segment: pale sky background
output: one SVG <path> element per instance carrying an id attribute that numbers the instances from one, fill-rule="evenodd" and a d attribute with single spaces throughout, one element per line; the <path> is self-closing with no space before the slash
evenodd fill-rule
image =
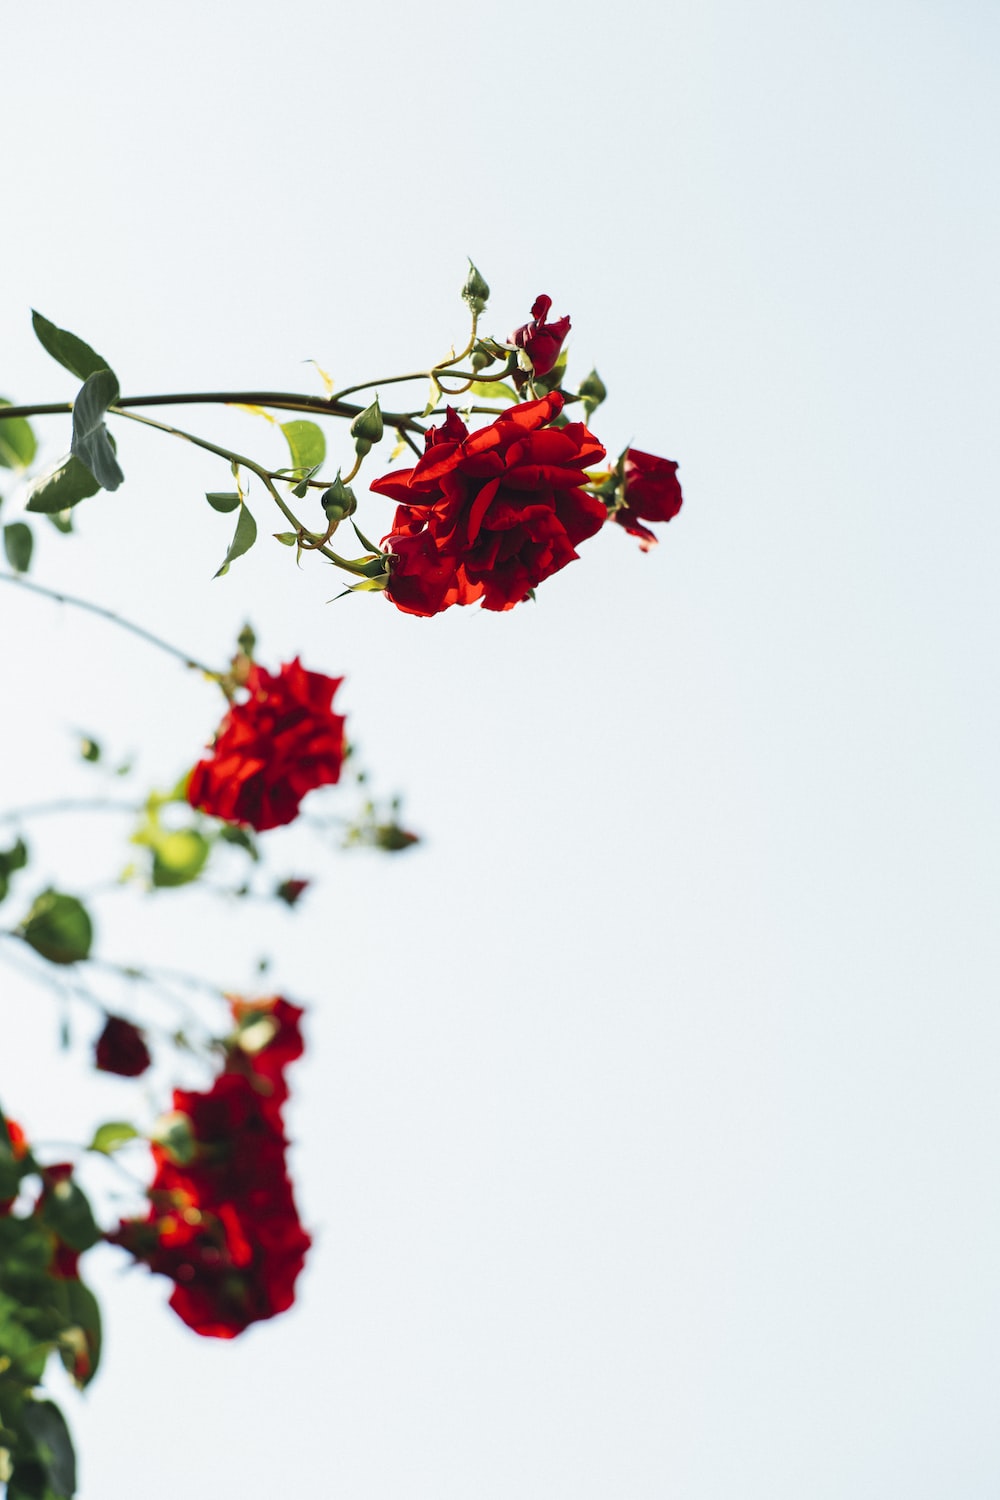
<path id="1" fill-rule="evenodd" d="M 247 989 L 261 948 L 276 954 L 275 984 L 309 1006 L 310 1059 L 292 1074 L 299 1202 L 317 1238 L 294 1312 L 227 1345 L 196 1339 L 162 1306 L 168 1284 L 91 1256 L 108 1319 L 106 1365 L 83 1402 L 66 1395 L 87 1500 L 334 1495 L 345 1500 L 993 1500 L 1000 1488 L 1000 1024 L 996 999 L 998 394 L 997 10 L 970 0 L 457 6 L 146 5 L 55 1 L 4 16 L 0 128 L 4 140 L 0 392 L 17 401 L 69 399 L 75 383 L 33 341 L 31 305 L 110 357 L 126 390 L 312 387 L 311 356 L 344 381 L 424 365 L 465 334 L 459 290 L 471 254 L 495 289 L 486 326 L 506 335 L 543 290 L 572 318 L 571 375 L 597 365 L 612 395 L 592 425 L 614 454 L 628 442 L 680 461 L 687 506 L 651 557 L 615 528 L 513 614 L 409 619 L 377 597 L 330 604 L 331 575 L 265 543 L 214 583 L 230 527 L 200 497 L 227 484 L 226 466 L 118 423 L 125 487 L 81 506 L 75 539 L 40 531 L 35 577 L 103 601 L 208 658 L 223 660 L 248 613 L 272 665 L 300 650 L 307 667 L 348 676 L 341 697 L 380 790 L 401 789 L 426 847 L 397 861 L 345 858 L 295 916 L 110 894 L 99 907 L 101 951 L 123 960 L 153 956 Z M 107 627 L 1 589 L 4 805 L 95 786 L 71 755 L 75 727 L 143 752 L 143 774 L 168 783 L 193 760 L 219 715 L 211 688 Z M 131 1110 L 134 1090 L 55 1057 L 52 998 L 4 975 L 0 1099 L 40 1137 Z M 81 891 L 114 873 L 123 830 L 92 819 L 36 831 L 37 862 L 3 910 L 6 925 L 48 874 Z M 175 419 L 283 462 L 268 430 L 244 416 L 200 407 Z M 289 874 L 325 868 L 317 846 L 289 831 L 269 845 Z M 68 423 L 51 418 L 41 431 L 54 458 L 68 446 Z M 377 535 L 390 507 L 372 496 L 361 512 Z"/>

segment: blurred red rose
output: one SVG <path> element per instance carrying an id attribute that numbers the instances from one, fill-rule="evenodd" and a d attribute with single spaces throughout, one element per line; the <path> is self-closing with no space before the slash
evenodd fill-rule
<path id="1" fill-rule="evenodd" d="M 332 698 L 342 680 L 305 670 L 297 658 L 274 675 L 254 663 L 247 675 L 248 698 L 232 705 L 220 727 L 209 756 L 193 767 L 186 796 L 191 805 L 216 817 L 263 831 L 293 821 L 303 796 L 313 788 L 338 781 L 344 754 L 344 718 L 332 712 Z"/>
<path id="2" fill-rule="evenodd" d="M 570 318 L 565 316 L 552 323 L 544 322 L 552 305 L 552 299 L 544 294 L 538 297 L 532 307 L 532 321 L 520 327 L 510 336 L 509 343 L 523 350 L 530 358 L 535 376 L 544 376 L 551 372 L 558 360 L 562 344 L 571 327 Z"/>
<path id="3" fill-rule="evenodd" d="M 677 515 L 682 505 L 681 487 L 676 477 L 677 463 L 631 448 L 625 452 L 623 468 L 624 505 L 614 513 L 613 519 L 631 534 L 639 538 L 641 550 L 648 551 L 657 544 L 658 538 L 641 521 L 667 522 Z"/>
<path id="4" fill-rule="evenodd" d="M 288 1097 L 288 1088 L 284 1076 L 287 1066 L 302 1055 L 304 1047 L 300 1024 L 303 1011 L 282 997 L 248 1000 L 233 997 L 230 1004 L 237 1031 L 228 1053 L 227 1071 L 243 1071 L 251 1076 L 263 1107 L 272 1109 L 278 1113 Z"/>
<path id="5" fill-rule="evenodd" d="M 608 516 L 604 504 L 584 489 L 586 468 L 603 458 L 605 450 L 581 422 L 549 426 L 562 410 L 563 397 L 557 392 L 512 407 L 489 425 L 471 434 L 450 407 L 444 424 L 427 432 L 425 453 L 413 468 L 386 475 L 372 483 L 371 490 L 401 502 L 383 544 L 393 557 L 385 593 L 404 612 L 430 617 L 453 604 L 469 604 L 481 599 L 484 608 L 503 612 L 523 600 L 536 585 L 577 557 L 576 544 L 595 534 Z"/>
<path id="6" fill-rule="evenodd" d="M 233 1010 L 246 1044 L 229 1046 L 226 1066 L 207 1093 L 178 1090 L 173 1095 L 174 1110 L 185 1120 L 191 1139 L 190 1153 L 154 1143 L 155 1176 L 149 1190 L 151 1209 L 145 1219 L 124 1220 L 108 1239 L 175 1283 L 169 1306 L 199 1335 L 231 1339 L 253 1322 L 272 1317 L 292 1305 L 295 1284 L 311 1240 L 300 1224 L 286 1167 L 286 1143 L 280 1110 L 288 1095 L 283 1070 L 301 1051 L 300 1010 L 279 997 L 259 1002 L 233 1001 Z M 252 1026 L 264 1022 L 263 1041 L 252 1038 Z"/>
<path id="7" fill-rule="evenodd" d="M 147 1070 L 151 1063 L 151 1056 L 142 1031 L 126 1018 L 109 1016 L 102 1032 L 95 1045 L 95 1066 L 99 1070 L 127 1077 L 138 1077 Z"/>

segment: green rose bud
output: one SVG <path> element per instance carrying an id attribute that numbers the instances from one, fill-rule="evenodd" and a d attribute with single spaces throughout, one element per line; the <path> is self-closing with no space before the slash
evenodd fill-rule
<path id="1" fill-rule="evenodd" d="M 470 269 L 461 294 L 476 318 L 484 311 L 488 301 L 490 290 L 488 285 L 470 258 L 469 263 Z"/>

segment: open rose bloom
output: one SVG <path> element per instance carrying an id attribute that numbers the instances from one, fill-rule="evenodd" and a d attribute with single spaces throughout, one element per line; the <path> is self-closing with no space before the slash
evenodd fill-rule
<path id="1" fill-rule="evenodd" d="M 605 456 L 604 448 L 582 422 L 551 426 L 563 407 L 563 397 L 556 391 L 541 399 L 513 406 L 489 425 L 471 433 L 451 408 L 442 426 L 428 430 L 426 452 L 413 468 L 386 475 L 370 485 L 373 491 L 400 502 L 390 531 L 382 541 L 393 559 L 385 594 L 404 612 L 429 617 L 455 604 L 481 603 L 485 609 L 504 612 L 526 598 L 537 585 L 577 557 L 576 546 L 599 531 L 607 518 L 605 503 L 585 489 L 587 469 Z"/>
<path id="2" fill-rule="evenodd" d="M 312 788 L 338 782 L 344 755 L 344 717 L 332 712 L 332 699 L 342 680 L 304 669 L 297 658 L 274 675 L 254 663 L 247 676 L 247 699 L 232 705 L 217 734 L 211 753 L 194 767 L 188 782 L 187 796 L 191 806 L 222 819 L 263 831 L 292 822 L 302 799 Z"/>

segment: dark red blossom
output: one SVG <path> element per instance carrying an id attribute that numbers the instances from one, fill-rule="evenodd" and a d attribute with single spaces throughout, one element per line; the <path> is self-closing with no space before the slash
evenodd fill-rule
<path id="1" fill-rule="evenodd" d="M 392 556 L 386 594 L 402 611 L 423 616 L 431 616 L 455 604 L 470 604 L 480 599 L 487 610 L 505 611 L 526 598 L 535 586 L 577 557 L 576 545 L 597 532 L 608 515 L 603 503 L 583 488 L 586 468 L 603 458 L 605 450 L 581 422 L 552 426 L 564 406 L 561 394 L 554 391 L 541 399 L 512 406 L 492 423 L 472 433 L 450 407 L 445 422 L 427 433 L 426 452 L 414 467 L 387 475 L 373 482 L 370 489 L 400 502 L 384 545 Z"/>
<path id="2" fill-rule="evenodd" d="M 99 1070 L 127 1077 L 138 1077 L 147 1070 L 151 1063 L 151 1056 L 142 1031 L 126 1018 L 109 1015 L 104 1028 L 95 1045 L 95 1066 Z"/>
<path id="3" fill-rule="evenodd" d="M 255 664 L 249 668 L 246 685 L 248 697 L 232 705 L 218 731 L 210 755 L 195 766 L 188 781 L 187 797 L 192 806 L 222 819 L 262 831 L 291 822 L 297 814 L 302 797 L 313 788 L 338 781 L 344 754 L 344 718 L 332 712 L 332 698 L 342 680 L 304 669 L 297 658 L 274 675 Z"/>
<path id="4" fill-rule="evenodd" d="M 232 1001 L 238 1032 L 227 1053 L 226 1066 L 207 1093 L 175 1090 L 172 1103 L 191 1136 L 191 1152 L 154 1144 L 155 1175 L 149 1191 L 150 1211 L 144 1220 L 125 1220 L 109 1239 L 176 1284 L 169 1303 L 186 1324 L 203 1336 L 232 1338 L 253 1322 L 269 1318 L 289 1308 L 310 1240 L 299 1221 L 286 1164 L 287 1145 L 280 1112 L 287 1095 L 283 1068 L 301 1053 L 300 1010 L 280 997 L 258 1002 Z"/>
<path id="5" fill-rule="evenodd" d="M 682 505 L 681 487 L 676 477 L 677 463 L 631 448 L 625 452 L 623 466 L 623 484 L 624 504 L 613 514 L 613 519 L 631 534 L 639 538 L 641 550 L 648 552 L 659 540 L 641 521 L 667 522 L 677 515 Z"/>
<path id="6" fill-rule="evenodd" d="M 542 293 L 532 305 L 532 321 L 520 327 L 510 336 L 509 343 L 524 351 L 530 359 L 534 375 L 541 377 L 551 372 L 558 360 L 562 344 L 571 327 L 570 317 L 565 316 L 552 323 L 545 322 L 552 305 L 552 299 Z"/>

